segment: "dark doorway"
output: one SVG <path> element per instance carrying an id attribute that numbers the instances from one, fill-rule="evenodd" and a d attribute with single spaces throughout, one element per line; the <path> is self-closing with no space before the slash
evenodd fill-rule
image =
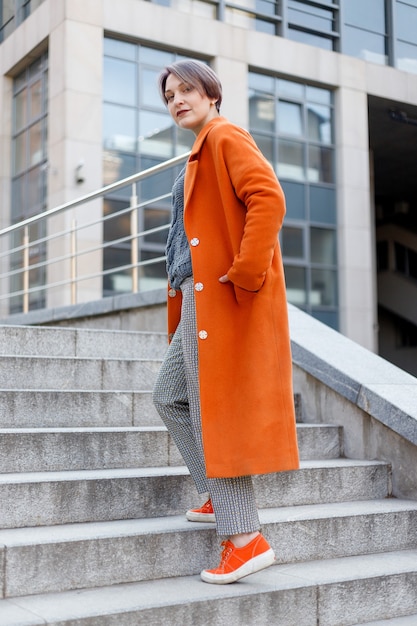
<path id="1" fill-rule="evenodd" d="M 377 254 L 378 317 L 379 335 L 379 354 L 417 377 L 417 107 L 375 97 L 369 97 L 369 125 L 371 157 L 373 165 Z"/>

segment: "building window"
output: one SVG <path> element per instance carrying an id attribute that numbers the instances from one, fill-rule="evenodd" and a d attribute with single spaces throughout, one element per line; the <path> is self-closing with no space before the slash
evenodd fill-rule
<path id="1" fill-rule="evenodd" d="M 397 0 L 395 5 L 396 43 L 396 67 L 402 70 L 409 72 L 417 73 L 417 0 Z"/>
<path id="2" fill-rule="evenodd" d="M 286 195 L 287 213 L 281 235 L 281 241 L 286 275 L 288 300 L 334 328 L 338 326 L 337 264 L 336 231 L 335 152 L 333 134 L 333 95 L 331 91 L 257 73 L 249 72 L 249 87 L 250 131 L 261 150 L 274 167 Z"/>
<path id="3" fill-rule="evenodd" d="M 343 44 L 342 51 L 346 54 L 379 64 L 387 64 L 388 60 L 387 47 L 388 43 L 386 5 L 385 0 L 368 0 L 364 2 L 361 0 L 349 0 L 343 4 L 344 17 Z"/>
<path id="4" fill-rule="evenodd" d="M 182 130 L 175 125 L 159 95 L 157 87 L 157 78 L 162 68 L 184 56 L 106 37 L 104 41 L 103 162 L 103 178 L 106 185 L 189 151 L 194 139 L 192 133 Z M 127 206 L 129 192 L 125 189 L 108 195 L 104 202 L 104 240 L 107 245 L 104 250 L 103 267 L 106 271 L 118 266 L 129 265 L 131 245 L 130 241 L 119 241 L 129 236 L 129 215 L 111 219 L 111 214 Z M 139 211 L 139 231 L 170 223 L 170 199 L 151 203 Z M 170 192 L 177 170 L 148 180 L 137 186 L 137 194 L 141 203 Z M 164 256 L 166 233 L 162 232 L 140 238 L 139 262 Z M 103 296 L 132 291 L 130 269 L 116 273 L 104 275 Z M 156 288 L 166 284 L 165 261 L 158 264 L 143 266 L 139 289 Z"/>
<path id="5" fill-rule="evenodd" d="M 14 31 L 44 0 L 0 0 L 0 43 Z"/>
<path id="6" fill-rule="evenodd" d="M 288 38 L 293 40 L 312 45 L 329 50 L 336 50 L 339 36 L 338 31 L 338 3 L 330 0 L 287 0 L 288 28 Z"/>
<path id="7" fill-rule="evenodd" d="M 48 78 L 48 57 L 45 53 L 35 61 L 15 78 L 13 82 L 12 170 L 12 189 L 11 222 L 16 223 L 26 218 L 43 212 L 47 207 L 47 126 L 48 104 L 47 96 Z M 41 225 L 37 224 L 30 227 L 29 240 L 36 243 L 32 244 L 29 251 L 30 265 L 37 265 L 45 259 L 45 244 L 41 241 L 45 234 Z M 44 268 L 38 267 L 30 271 L 29 280 L 30 289 L 44 284 Z M 44 304 L 44 296 L 35 292 L 30 295 L 30 309 L 42 308 Z M 12 270 L 22 268 L 22 253 L 18 252 L 12 258 Z M 11 312 L 22 311 L 22 298 L 18 296 L 11 301 Z M 18 274 L 13 280 L 12 291 L 21 290 L 22 277 Z M 15 240 L 13 245 L 18 246 L 23 242 Z"/>

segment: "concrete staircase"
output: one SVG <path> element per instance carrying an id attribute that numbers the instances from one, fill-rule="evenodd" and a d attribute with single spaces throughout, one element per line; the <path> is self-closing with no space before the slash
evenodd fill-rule
<path id="1" fill-rule="evenodd" d="M 0 626 L 60 625 L 65 626 L 196 626 L 265 626 L 346 626 L 353 624 L 417 625 L 417 503 L 390 498 L 390 466 L 378 461 L 360 461 L 343 458 L 343 431 L 337 426 L 298 423 L 302 465 L 300 471 L 255 478 L 263 531 L 277 552 L 277 565 L 233 585 L 219 586 L 201 583 L 198 573 L 205 567 L 217 564 L 220 545 L 211 525 L 187 523 L 183 511 L 199 502 L 186 468 L 152 407 L 151 389 L 166 347 L 165 337 L 161 334 L 55 328 L 0 327 Z"/>

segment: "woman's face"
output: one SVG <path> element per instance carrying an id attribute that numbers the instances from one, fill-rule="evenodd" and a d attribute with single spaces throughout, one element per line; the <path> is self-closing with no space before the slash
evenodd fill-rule
<path id="1" fill-rule="evenodd" d="M 215 106 L 216 99 L 210 98 L 205 94 L 202 95 L 196 88 L 189 84 L 183 82 L 173 74 L 169 74 L 166 81 L 165 90 L 165 94 L 168 110 L 177 125 L 181 128 L 191 130 L 197 135 L 207 122 L 219 115 Z"/>

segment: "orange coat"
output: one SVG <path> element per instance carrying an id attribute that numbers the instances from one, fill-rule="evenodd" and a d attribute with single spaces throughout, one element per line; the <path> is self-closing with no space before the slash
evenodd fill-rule
<path id="1" fill-rule="evenodd" d="M 191 252 L 195 289 L 198 337 L 201 416 L 207 477 L 228 477 L 260 474 L 299 468 L 292 382 L 292 369 L 284 276 L 278 236 L 285 212 L 285 199 L 281 188 L 271 167 L 246 131 L 230 123 L 224 117 L 216 117 L 205 126 L 196 139 L 186 168 L 184 206 L 184 224 Z M 168 290 L 168 329 L 171 336 L 180 321 L 181 291 Z M 227 273 L 230 283 L 220 283 L 218 278 Z"/>

